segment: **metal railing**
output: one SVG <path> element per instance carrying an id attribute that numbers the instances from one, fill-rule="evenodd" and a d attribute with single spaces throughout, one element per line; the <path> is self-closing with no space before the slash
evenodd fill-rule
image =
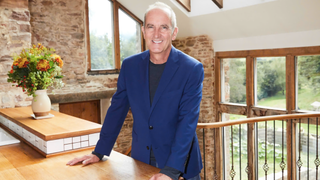
<path id="1" fill-rule="evenodd" d="M 201 131 L 202 142 L 203 163 L 204 167 L 202 175 L 203 179 L 224 179 L 228 180 L 249 179 L 267 180 L 272 179 L 276 180 L 281 179 L 287 179 L 298 180 L 303 179 L 318 180 L 318 168 L 320 164 L 318 149 L 319 134 L 318 130 L 320 115 L 319 113 L 308 113 L 306 114 L 297 114 L 270 116 L 240 119 L 213 123 L 198 123 L 197 132 Z M 255 143 L 248 143 L 249 124 L 254 124 L 254 135 Z M 213 134 L 213 147 L 206 146 L 206 133 Z M 249 161 L 249 156 L 254 155 L 255 162 Z M 212 151 L 213 156 L 206 156 L 206 151 Z M 207 167 L 208 163 L 213 164 L 211 168 Z M 251 155 L 247 152 L 253 152 Z"/>

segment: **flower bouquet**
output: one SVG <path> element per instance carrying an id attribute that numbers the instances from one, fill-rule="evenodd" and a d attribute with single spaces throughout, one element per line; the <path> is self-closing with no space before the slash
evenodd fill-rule
<path id="1" fill-rule="evenodd" d="M 50 99 L 47 94 L 47 88 L 51 86 L 54 88 L 59 88 L 63 86 L 63 83 L 61 79 L 63 76 L 61 73 L 63 62 L 59 55 L 53 53 L 55 50 L 51 48 L 49 49 L 40 44 L 36 45 L 38 46 L 34 45 L 30 48 L 21 50 L 23 51 L 18 55 L 14 55 L 13 58 L 14 59 L 11 70 L 8 73 L 8 77 L 7 81 L 12 83 L 16 83 L 16 87 L 21 87 L 23 91 L 27 93 L 27 95 L 33 95 L 33 100 L 31 106 L 34 114 L 32 115 L 35 119 L 44 118 L 49 118 L 54 116 L 49 113 L 51 109 L 51 103 Z"/>
<path id="2" fill-rule="evenodd" d="M 15 87 L 21 87 L 24 92 L 35 97 L 35 91 L 40 90 L 44 90 L 51 86 L 55 88 L 59 88 L 63 86 L 62 80 L 60 79 L 64 76 L 61 73 L 63 62 L 59 55 L 53 53 L 55 50 L 51 48 L 49 49 L 39 43 L 38 45 L 33 45 L 32 48 L 23 49 L 19 55 L 14 55 L 13 58 L 14 59 L 11 70 L 7 73 L 8 77 L 7 81 L 13 83 L 17 83 Z"/>

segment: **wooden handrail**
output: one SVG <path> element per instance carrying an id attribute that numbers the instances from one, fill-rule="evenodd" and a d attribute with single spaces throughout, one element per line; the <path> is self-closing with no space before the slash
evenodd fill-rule
<path id="1" fill-rule="evenodd" d="M 208 128 L 217 128 L 222 127 L 235 125 L 242 124 L 251 123 L 268 121 L 275 120 L 295 119 L 306 118 L 316 117 L 320 117 L 320 113 L 304 113 L 302 114 L 291 114 L 281 115 L 269 116 L 257 117 L 241 119 L 229 121 L 220 122 L 208 123 L 198 123 L 197 128 L 197 129 Z"/>

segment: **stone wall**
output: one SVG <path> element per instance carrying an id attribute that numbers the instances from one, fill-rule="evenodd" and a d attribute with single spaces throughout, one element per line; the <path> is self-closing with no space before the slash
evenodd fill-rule
<path id="1" fill-rule="evenodd" d="M 18 8 L 11 4 L 6 5 L 5 7 L 1 6 L 0 9 L 0 101 L 0 108 L 5 108 L 21 106 L 25 106 L 30 104 L 31 98 L 30 98 L 22 92 L 21 88 L 12 87 L 12 84 L 7 83 L 7 72 L 11 69 L 12 61 L 11 55 L 14 53 L 19 53 L 22 49 L 30 46 L 31 40 L 30 14 L 27 6 L 18 6 Z"/>
<path id="2" fill-rule="evenodd" d="M 203 95 L 202 100 L 200 106 L 200 111 L 199 122 L 204 123 L 215 122 L 214 93 L 214 52 L 212 47 L 212 41 L 209 37 L 205 35 L 200 35 L 202 36 L 189 37 L 181 39 L 175 40 L 173 43 L 174 46 L 189 55 L 195 58 L 203 64 L 204 70 L 204 74 L 203 89 L 202 93 Z M 205 130 L 205 149 L 206 169 L 206 173 L 207 179 L 212 179 L 213 175 L 214 152 L 213 145 L 213 130 Z M 203 147 L 203 133 L 202 129 L 196 131 L 197 132 L 203 160 L 204 160 Z M 203 169 L 202 171 L 201 177 L 204 178 Z"/>

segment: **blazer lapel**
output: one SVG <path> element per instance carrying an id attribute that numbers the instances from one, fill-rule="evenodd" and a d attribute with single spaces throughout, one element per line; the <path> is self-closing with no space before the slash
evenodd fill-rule
<path id="1" fill-rule="evenodd" d="M 176 49 L 172 46 L 172 48 L 164 70 L 161 77 L 160 81 L 155 94 L 151 108 L 149 116 L 149 118 L 155 106 L 158 101 L 169 83 L 174 75 L 179 66 L 178 60 L 178 54 Z M 150 97 L 149 98 L 150 100 Z"/>
<path id="2" fill-rule="evenodd" d="M 149 112 L 150 110 L 150 100 L 149 83 L 149 58 L 150 60 L 149 52 L 145 53 L 145 56 L 142 57 L 142 61 L 140 63 L 139 73 L 141 85 L 140 84 L 141 90 L 142 101 L 141 103 L 145 105 L 146 112 Z"/>

